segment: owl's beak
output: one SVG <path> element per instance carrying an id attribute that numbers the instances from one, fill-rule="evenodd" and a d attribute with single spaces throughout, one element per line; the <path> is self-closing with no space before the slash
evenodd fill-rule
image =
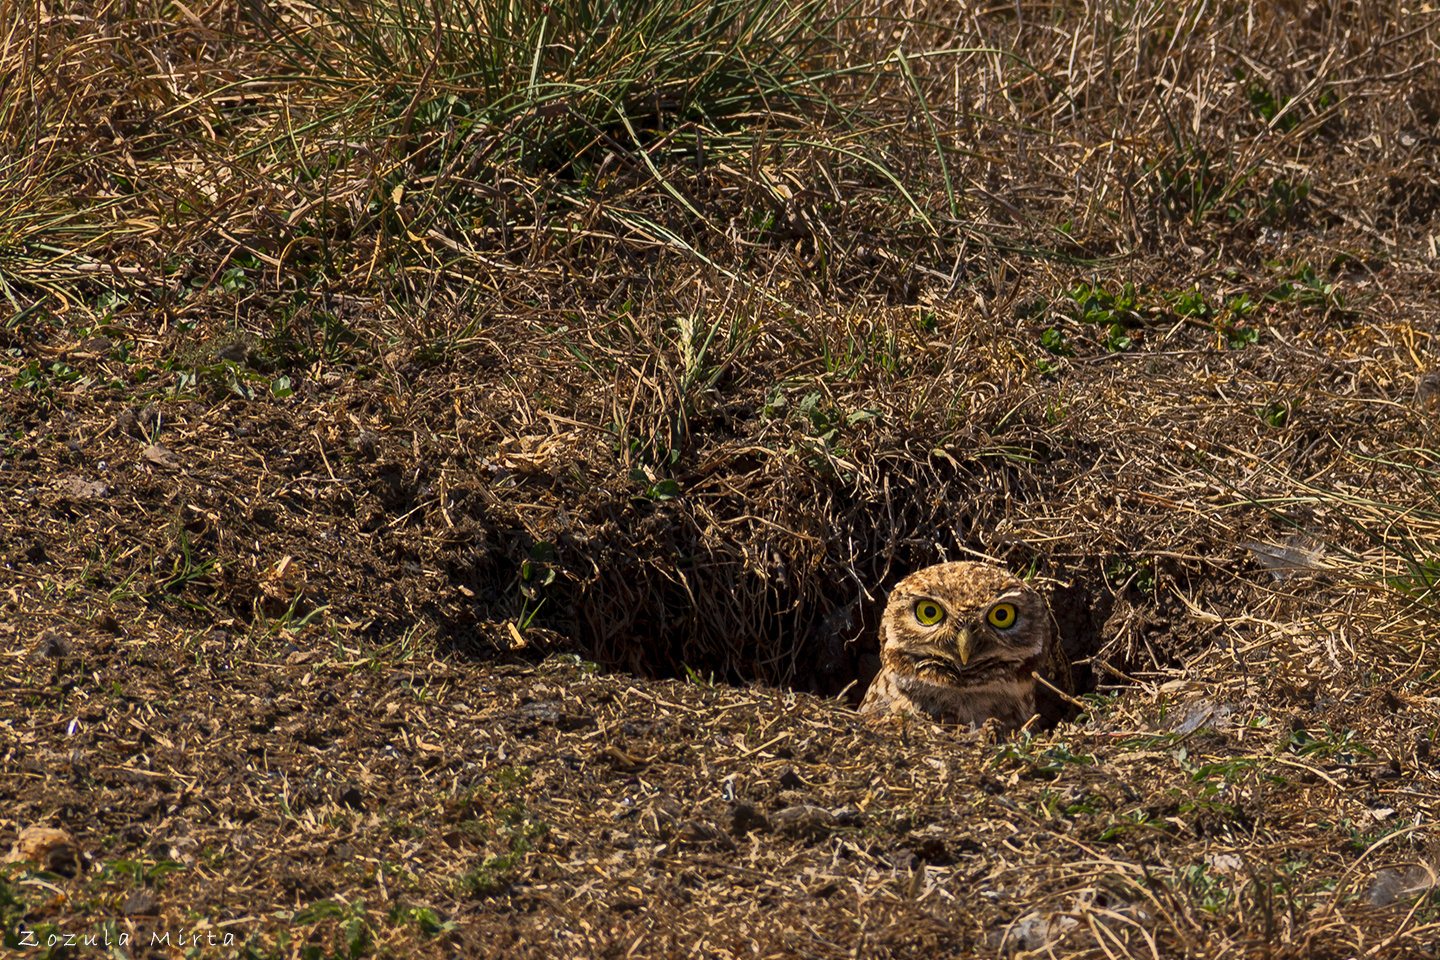
<path id="1" fill-rule="evenodd" d="M 968 627 L 961 627 L 955 642 L 959 660 L 962 665 L 968 665 L 968 661 L 975 653 L 976 644 L 974 635 Z"/>

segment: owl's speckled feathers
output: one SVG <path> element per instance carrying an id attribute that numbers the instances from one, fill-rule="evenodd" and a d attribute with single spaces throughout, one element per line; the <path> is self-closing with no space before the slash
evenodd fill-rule
<path id="1" fill-rule="evenodd" d="M 1036 671 L 1066 694 L 1074 693 L 1069 661 L 1055 636 L 1046 601 L 1035 590 L 1000 567 L 976 562 L 953 562 L 922 569 L 901 581 L 892 591 L 882 621 L 881 670 L 873 680 L 859 709 L 863 713 L 895 712 L 927 716 L 938 721 L 979 726 L 992 719 L 1002 733 L 1022 727 L 1037 713 Z M 1039 703 L 1044 719 L 1052 722 L 1063 717 L 1066 705 L 1046 690 Z"/>

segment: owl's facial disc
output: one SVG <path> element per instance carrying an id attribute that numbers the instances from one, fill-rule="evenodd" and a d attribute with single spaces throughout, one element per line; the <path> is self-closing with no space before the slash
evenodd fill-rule
<path id="1" fill-rule="evenodd" d="M 993 658 L 1010 659 L 1012 646 L 1021 632 L 1016 629 L 1028 620 L 1032 611 L 1025 593 L 1008 591 L 986 606 L 958 611 L 930 596 L 916 596 L 910 601 L 909 615 L 921 630 L 924 640 L 907 644 L 908 653 L 947 669 L 964 670 L 973 662 Z"/>

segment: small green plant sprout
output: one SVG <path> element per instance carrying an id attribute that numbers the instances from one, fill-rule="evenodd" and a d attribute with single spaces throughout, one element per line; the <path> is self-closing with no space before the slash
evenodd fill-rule
<path id="1" fill-rule="evenodd" d="M 640 494 L 632 499 L 637 500 L 646 500 L 654 502 L 663 502 L 678 499 L 682 491 L 679 482 L 672 478 L 663 478 L 653 481 L 644 469 L 637 467 L 632 469 L 630 473 L 631 479 L 642 486 Z"/>
<path id="2" fill-rule="evenodd" d="M 711 671 L 708 681 L 701 672 L 691 667 L 687 664 L 682 664 L 686 674 L 686 682 L 691 685 L 704 687 L 712 690 L 716 689 L 715 673 Z"/>
<path id="3" fill-rule="evenodd" d="M 1047 397 L 1044 419 L 1047 424 L 1051 426 L 1059 425 L 1065 418 L 1069 409 L 1062 393 L 1059 397 Z"/>
<path id="4" fill-rule="evenodd" d="M 1390 588 L 1419 602 L 1433 608 L 1440 593 L 1440 559 L 1413 553 L 1400 558 L 1405 572 L 1385 577 L 1384 581 Z M 1433 680 L 1440 672 L 1434 672 L 1425 681 Z"/>
<path id="5" fill-rule="evenodd" d="M 1260 306 L 1243 294 L 1230 299 L 1223 310 L 1213 319 L 1218 347 L 1234 350 L 1242 349 L 1259 341 L 1259 329 L 1253 318 Z"/>
<path id="6" fill-rule="evenodd" d="M 789 404 L 783 393 L 783 386 L 777 386 L 772 391 L 761 413 L 768 419 L 785 418 L 802 426 L 806 435 L 787 449 L 788 456 L 804 459 L 816 472 L 834 474 L 838 458 L 846 458 L 848 451 L 841 444 L 845 428 L 880 417 L 880 411 L 868 408 L 855 410 L 847 414 L 828 401 L 820 391 L 812 391 L 805 394 L 795 404 Z"/>
<path id="7" fill-rule="evenodd" d="M 22 366 L 16 375 L 15 386 L 48 400 L 54 400 L 57 388 L 74 383 L 80 383 L 88 379 L 68 364 L 60 360 L 45 364 L 38 360 L 32 360 Z"/>
<path id="8" fill-rule="evenodd" d="M 230 294 L 239 294 L 254 288 L 254 281 L 249 278 L 251 274 L 257 275 L 263 272 L 263 265 L 256 259 L 252 257 L 236 257 L 233 261 L 235 265 L 223 271 L 220 276 L 220 286 L 223 291 Z"/>
<path id="9" fill-rule="evenodd" d="M 1168 156 L 1153 162 L 1148 168 L 1155 180 L 1154 200 L 1172 221 L 1185 220 L 1196 227 L 1231 194 L 1233 187 L 1224 162 L 1215 160 L 1200 146 L 1184 142 L 1177 136 L 1174 149 Z"/>
<path id="10" fill-rule="evenodd" d="M 1054 374 L 1062 367 L 1060 360 L 1074 355 L 1074 351 L 1069 344 L 1063 331 L 1058 327 L 1050 327 L 1041 334 L 1040 345 L 1051 357 L 1037 357 L 1036 367 L 1040 374 L 1046 376 Z"/>
<path id="11" fill-rule="evenodd" d="M 1248 321 L 1261 310 L 1261 304 L 1253 300 L 1246 294 L 1240 294 L 1227 299 L 1225 306 L 1226 312 L 1238 322 L 1243 321 Z"/>
<path id="12" fill-rule="evenodd" d="M 473 897 L 490 897 L 502 892 L 508 886 L 516 871 L 532 851 L 533 844 L 549 834 L 550 826 L 533 815 L 520 795 L 530 780 L 532 772 L 530 768 L 505 766 L 496 771 L 487 782 L 471 788 L 454 808 L 465 818 L 458 825 L 460 831 L 487 845 L 492 852 L 480 859 L 479 863 L 455 878 L 452 885 L 458 895 Z"/>
<path id="13" fill-rule="evenodd" d="M 1275 224 L 1299 218 L 1310 192 L 1310 185 L 1306 182 L 1295 184 L 1283 178 L 1276 178 L 1270 185 L 1264 197 L 1260 198 L 1260 218 L 1264 223 Z"/>
<path id="14" fill-rule="evenodd" d="M 531 548 L 528 556 L 521 564 L 518 581 L 518 588 L 522 596 L 521 612 L 518 618 L 517 634 L 523 639 L 523 631 L 528 629 L 546 600 L 545 589 L 556 580 L 557 572 L 553 564 L 557 554 L 552 542 L 542 540 L 536 542 Z"/>
<path id="15" fill-rule="evenodd" d="M 1107 578 L 1117 589 L 1122 590 L 1133 584 L 1143 593 L 1153 593 L 1156 585 L 1154 572 L 1148 561 L 1133 562 L 1123 557 L 1113 557 L 1105 564 L 1105 573 Z"/>
<path id="16" fill-rule="evenodd" d="M 1057 327 L 1051 327 L 1044 331 L 1040 338 L 1040 346 L 1055 357 L 1069 357 L 1074 355 L 1074 351 L 1069 345 L 1063 331 Z"/>
<path id="17" fill-rule="evenodd" d="M 1376 753 L 1356 740 L 1356 732 L 1350 728 L 1338 733 L 1327 724 L 1322 724 L 1323 735 L 1302 729 L 1293 732 L 1286 747 L 1297 756 L 1324 758 L 1332 763 L 1348 765 L 1356 763 L 1362 759 L 1373 760 Z"/>
<path id="18" fill-rule="evenodd" d="M 1097 720 L 1104 720 L 1116 714 L 1120 708 L 1120 697 L 1116 694 L 1092 693 L 1079 698 L 1086 704 L 1086 708 L 1082 715 Z"/>
<path id="19" fill-rule="evenodd" d="M 555 580 L 555 570 L 548 565 L 554 561 L 556 555 L 554 545 L 548 541 L 542 540 L 536 542 L 530 550 L 528 558 L 522 562 L 520 574 L 521 578 L 521 591 L 529 600 L 537 599 L 540 588 L 548 585 Z"/>
<path id="20" fill-rule="evenodd" d="M 358 900 L 352 904 L 334 900 L 321 900 L 295 913 L 293 920 L 296 925 L 313 925 L 328 920 L 336 920 L 344 933 L 345 955 L 351 958 L 357 958 L 371 951 L 375 942 L 364 900 Z"/>
<path id="21" fill-rule="evenodd" d="M 1256 116 L 1260 119 L 1284 133 L 1288 132 L 1300 123 L 1302 116 L 1297 112 L 1288 110 L 1290 97 L 1278 97 L 1262 80 L 1251 78 L 1245 87 L 1245 93 Z M 1245 80 L 1244 69 L 1237 68 L 1235 72 L 1236 80 Z"/>
<path id="22" fill-rule="evenodd" d="M 1206 863 L 1199 863 L 1180 869 L 1177 878 L 1182 889 L 1188 892 L 1190 901 L 1209 913 L 1220 914 L 1232 908 L 1237 900 L 1235 885 L 1232 880 L 1221 874 L 1212 873 Z"/>
<path id="23" fill-rule="evenodd" d="M 1028 768 L 1032 774 L 1051 778 L 1071 766 L 1093 766 L 1097 759 L 1091 755 L 1072 752 L 1065 744 L 1057 744 L 1041 748 L 1027 733 L 1018 740 L 1007 742 L 999 746 L 991 763 L 993 767 L 1016 765 Z"/>
<path id="24" fill-rule="evenodd" d="M 1277 399 L 1255 409 L 1256 415 L 1269 426 L 1278 429 L 1284 428 L 1289 422 L 1293 413 L 1294 406 L 1289 400 Z"/>
<path id="25" fill-rule="evenodd" d="M 1278 303 L 1287 303 L 1302 307 L 1336 311 L 1342 314 L 1349 314 L 1344 294 L 1339 290 L 1336 282 L 1323 278 L 1308 262 L 1292 259 L 1268 262 L 1266 267 L 1280 278 L 1280 282 L 1265 295 L 1265 299 Z"/>
<path id="26" fill-rule="evenodd" d="M 828 447 L 839 434 L 839 426 L 835 422 L 832 413 L 819 392 L 811 392 L 804 396 L 796 408 L 797 414 L 809 423 L 813 436 Z"/>
<path id="27" fill-rule="evenodd" d="M 1134 283 L 1128 282 L 1123 284 L 1119 293 L 1113 293 L 1096 283 L 1081 282 L 1066 293 L 1074 303 L 1072 314 L 1078 321 L 1099 327 L 1097 338 L 1108 352 L 1122 352 L 1131 348 L 1134 343 L 1129 331 L 1142 323 L 1140 296 Z"/>
<path id="28" fill-rule="evenodd" d="M 1246 346 L 1256 343 L 1259 336 L 1258 328 L 1243 321 L 1233 322 L 1218 321 L 1216 327 L 1217 333 L 1224 346 L 1234 350 L 1242 349 Z"/>
<path id="29" fill-rule="evenodd" d="M 1188 290 L 1177 291 L 1165 297 L 1175 315 L 1182 317 L 1207 320 L 1216 313 L 1197 285 Z"/>
<path id="30" fill-rule="evenodd" d="M 434 937 L 453 932 L 459 929 L 459 924 L 452 920 L 443 922 L 432 908 L 409 906 L 397 901 L 393 903 L 386 918 L 392 925 L 401 926 L 415 925 L 425 937 Z"/>

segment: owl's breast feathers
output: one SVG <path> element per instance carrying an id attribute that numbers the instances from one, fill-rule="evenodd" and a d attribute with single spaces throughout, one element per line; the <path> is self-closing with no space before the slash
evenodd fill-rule
<path id="1" fill-rule="evenodd" d="M 1025 725 L 1036 712 L 1035 672 L 1049 673 L 1046 655 L 1042 652 L 1023 659 L 974 664 L 962 671 L 943 659 L 915 655 L 901 649 L 889 648 L 882 651 L 882 669 L 872 683 L 860 707 L 862 713 L 905 713 L 928 717 L 936 722 L 978 726 L 993 718 L 1004 730 L 1013 730 Z"/>

